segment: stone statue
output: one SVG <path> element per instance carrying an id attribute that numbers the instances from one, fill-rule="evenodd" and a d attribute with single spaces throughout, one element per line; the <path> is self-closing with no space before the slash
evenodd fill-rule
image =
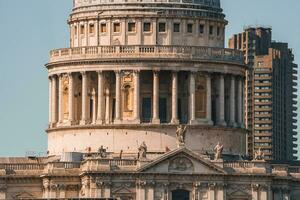
<path id="1" fill-rule="evenodd" d="M 254 160 L 257 161 L 263 161 L 264 159 L 264 154 L 261 150 L 261 148 L 259 148 L 258 151 L 255 151 L 254 156 Z"/>
<path id="2" fill-rule="evenodd" d="M 98 150 L 98 156 L 101 158 L 106 158 L 107 156 L 106 148 L 105 150 L 102 144 L 101 146 Z"/>
<path id="3" fill-rule="evenodd" d="M 147 146 L 145 142 L 143 142 L 138 149 L 139 153 L 138 151 L 138 159 L 145 159 L 146 158 L 147 150 Z"/>
<path id="4" fill-rule="evenodd" d="M 185 137 L 187 129 L 187 126 L 186 126 L 181 125 L 177 127 L 176 134 L 177 140 L 179 147 L 182 146 L 186 145 L 185 144 Z"/>
<path id="5" fill-rule="evenodd" d="M 215 147 L 214 149 L 215 151 L 215 156 L 214 160 L 220 160 L 221 158 L 222 153 L 223 151 L 223 147 L 224 149 L 223 145 L 219 144 L 221 143 L 219 141 L 218 143 Z"/>

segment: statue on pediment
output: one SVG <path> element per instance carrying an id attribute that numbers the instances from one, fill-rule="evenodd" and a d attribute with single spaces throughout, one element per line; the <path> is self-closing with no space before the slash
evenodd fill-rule
<path id="1" fill-rule="evenodd" d="M 187 128 L 187 126 L 179 125 L 177 128 L 176 132 L 177 142 L 179 146 L 180 147 L 185 145 L 185 139 Z"/>
<path id="2" fill-rule="evenodd" d="M 221 158 L 224 147 L 224 146 L 220 144 L 220 142 L 218 142 L 218 143 L 215 147 L 214 149 L 215 151 L 215 155 L 214 160 L 220 160 Z"/>
<path id="3" fill-rule="evenodd" d="M 147 146 L 145 142 L 143 142 L 138 149 L 138 159 L 146 159 L 147 151 Z"/>
<path id="4" fill-rule="evenodd" d="M 263 161 L 264 159 L 264 154 L 261 150 L 261 148 L 259 148 L 256 152 L 255 150 L 254 156 L 254 160 L 257 161 Z"/>

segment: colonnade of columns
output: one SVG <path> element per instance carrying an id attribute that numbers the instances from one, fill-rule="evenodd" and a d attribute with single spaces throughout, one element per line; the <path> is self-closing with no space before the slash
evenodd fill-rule
<path id="1" fill-rule="evenodd" d="M 206 115 L 202 120 L 196 117 L 196 72 L 189 72 L 188 95 L 189 96 L 188 105 L 189 124 L 205 124 L 210 125 L 214 124 L 222 126 L 233 126 L 231 127 L 243 126 L 243 79 L 238 76 L 230 75 L 229 114 L 229 124 L 225 122 L 225 87 L 224 74 L 213 74 L 214 81 L 217 81 L 218 110 L 216 118 L 213 123 L 212 116 L 212 74 L 205 73 L 206 91 L 206 107 L 205 111 Z M 87 110 L 90 109 L 88 105 L 88 79 L 87 72 L 80 72 L 82 77 L 82 92 L 81 96 L 82 100 L 81 118 L 79 122 L 80 125 L 85 125 L 90 123 L 95 124 L 110 124 L 110 93 L 109 89 L 105 88 L 105 82 L 104 71 L 97 71 L 97 91 L 92 91 L 93 105 L 93 116 L 91 120 Z M 68 114 L 67 123 L 64 119 L 63 104 L 63 87 L 62 74 L 58 75 L 53 75 L 49 77 L 49 126 L 53 127 L 61 125 L 71 125 L 75 124 L 74 111 L 74 73 L 68 73 Z M 160 71 L 153 71 L 152 117 L 151 124 L 160 124 L 159 108 L 160 90 Z M 178 71 L 172 71 L 171 78 L 171 111 L 170 124 L 179 124 L 178 113 Z M 121 71 L 115 71 L 115 105 L 113 122 L 116 124 L 122 123 L 122 85 L 121 81 L 122 75 Z M 133 71 L 133 78 L 134 87 L 133 98 L 133 116 L 132 123 L 139 124 L 141 121 L 140 110 L 140 71 Z"/>

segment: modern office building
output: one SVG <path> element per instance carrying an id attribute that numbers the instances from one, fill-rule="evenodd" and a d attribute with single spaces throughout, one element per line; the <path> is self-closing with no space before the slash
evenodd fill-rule
<path id="1" fill-rule="evenodd" d="M 46 64 L 49 80 L 49 126 L 47 130 L 48 138 L 48 157 L 0 158 L 0 199 L 81 199 L 146 200 L 295 200 L 300 198 L 300 167 L 299 163 L 273 164 L 265 162 L 263 151 L 257 151 L 253 160 L 245 160 L 247 133 L 244 127 L 243 116 L 243 85 L 247 68 L 242 52 L 238 50 L 224 48 L 224 37 L 226 22 L 219 0 L 74 0 L 73 10 L 68 21 L 70 29 L 70 47 L 50 51 L 50 62 Z"/>
<path id="2" fill-rule="evenodd" d="M 293 63 L 294 57 L 292 50 L 288 48 L 288 44 L 279 42 L 272 41 L 272 32 L 271 28 L 257 27 L 258 28 L 249 27 L 242 33 L 237 34 L 232 37 L 229 42 L 229 48 L 238 49 L 244 51 L 245 61 L 249 67 L 246 77 L 245 120 L 246 127 L 249 131 L 248 144 L 248 152 L 251 156 L 260 147 L 265 154 L 266 159 L 271 160 L 291 160 L 295 159 L 297 143 L 296 130 L 296 103 L 297 69 L 297 65 Z"/>

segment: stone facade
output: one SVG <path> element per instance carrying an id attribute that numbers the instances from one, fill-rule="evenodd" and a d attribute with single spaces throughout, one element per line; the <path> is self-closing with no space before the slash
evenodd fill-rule
<path id="1" fill-rule="evenodd" d="M 220 6 L 219 0 L 166 0 L 154 1 L 150 0 L 133 2 L 132 0 L 74 0 L 74 6 L 68 22 L 70 27 L 70 48 L 54 50 L 50 52 L 50 62 L 46 64 L 49 74 L 49 104 L 48 157 L 8 158 L 0 158 L 0 199 L 101 199 L 134 200 L 250 200 L 295 200 L 300 198 L 300 167 L 293 163 L 287 164 L 271 164 L 264 161 L 262 153 L 258 152 L 254 161 L 245 160 L 247 132 L 244 128 L 243 113 L 244 81 L 246 69 L 242 52 L 224 48 L 224 32 L 227 22 Z"/>

